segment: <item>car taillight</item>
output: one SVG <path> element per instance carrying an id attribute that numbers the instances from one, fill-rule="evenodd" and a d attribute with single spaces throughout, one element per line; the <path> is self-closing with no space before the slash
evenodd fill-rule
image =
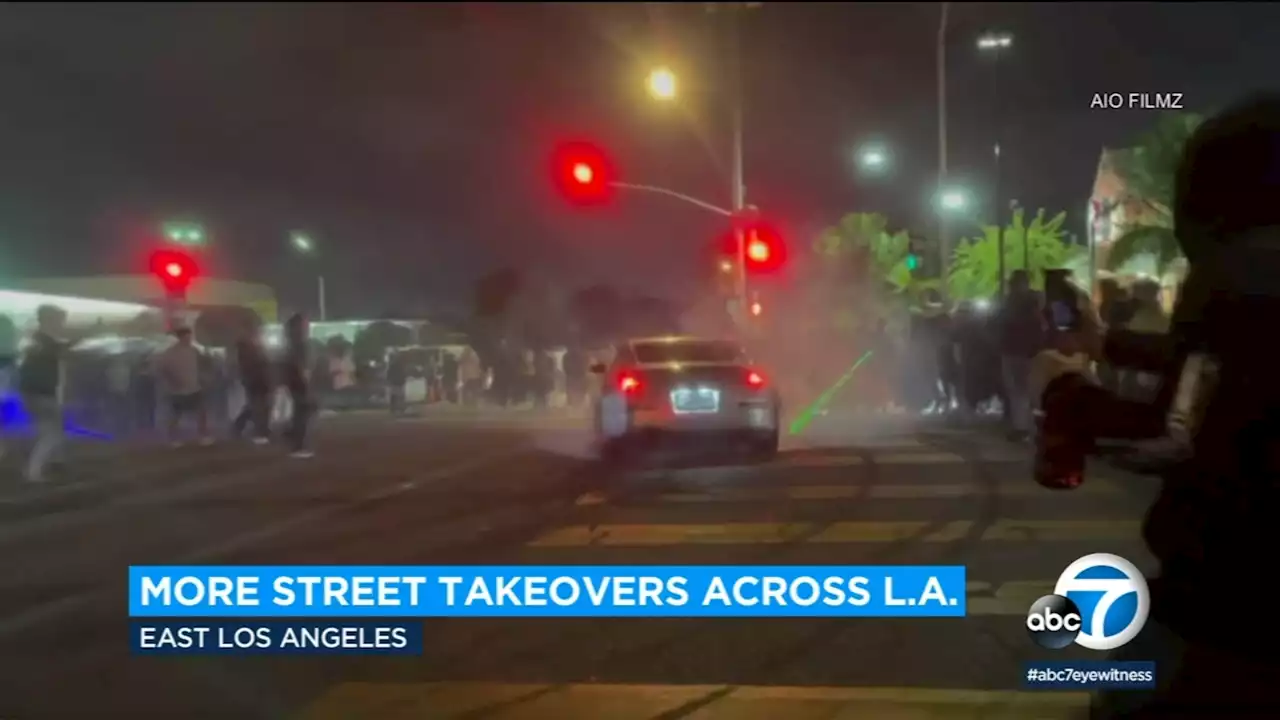
<path id="1" fill-rule="evenodd" d="M 761 389 L 765 387 L 765 380 L 762 375 L 755 371 L 749 371 L 746 378 L 747 385 L 751 388 L 756 389 Z"/>
<path id="2" fill-rule="evenodd" d="M 622 373 L 618 379 L 618 388 L 623 394 L 630 395 L 634 395 L 638 393 L 641 385 L 639 377 L 635 374 L 631 373 Z"/>

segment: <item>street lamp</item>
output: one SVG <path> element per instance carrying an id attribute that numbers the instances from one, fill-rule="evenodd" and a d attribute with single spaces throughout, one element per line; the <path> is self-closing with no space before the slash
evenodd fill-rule
<path id="1" fill-rule="evenodd" d="M 743 146 L 743 117 L 740 66 L 739 30 L 737 12 L 730 12 L 728 20 L 730 24 L 731 58 L 733 68 L 730 91 L 731 105 L 731 138 L 730 215 L 740 215 L 747 207 L 745 195 Z M 672 101 L 678 96 L 678 79 L 668 67 L 657 67 L 649 73 L 646 84 L 650 95 L 659 101 Z M 746 269 L 747 257 L 747 240 L 740 224 L 735 222 L 736 253 L 738 272 L 736 294 L 740 313 L 746 308 L 748 298 Z M 749 3 L 742 6 L 729 6 L 731 10 L 756 8 L 758 4 Z M 715 12 L 717 5 L 708 5 L 708 12 Z M 705 207 L 706 203 L 696 202 Z"/>
<path id="2" fill-rule="evenodd" d="M 647 77 L 646 86 L 651 96 L 659 100 L 672 100 L 676 98 L 678 93 L 678 84 L 676 75 L 669 68 L 660 67 L 652 70 Z"/>
<path id="3" fill-rule="evenodd" d="M 858 156 L 858 163 L 865 170 L 876 172 L 883 171 L 889 163 L 889 157 L 887 152 L 883 148 L 877 147 L 869 147 L 861 150 Z"/>
<path id="4" fill-rule="evenodd" d="M 1006 49 L 1012 46 L 1012 36 L 1007 33 L 986 33 L 977 40 L 977 45 L 980 50 L 995 50 Z"/>
<path id="5" fill-rule="evenodd" d="M 301 231 L 292 231 L 289 236 L 290 244 L 295 251 L 303 255 L 314 256 L 316 249 L 315 244 L 311 236 Z M 325 321 L 327 317 L 326 296 L 326 288 L 324 276 L 320 274 L 317 279 L 318 312 L 320 321 Z"/>
<path id="6" fill-rule="evenodd" d="M 957 212 L 965 210 L 968 206 L 968 197 L 963 191 L 956 189 L 950 189 L 942 192 L 939 198 L 939 203 L 942 210 L 949 212 Z"/>
<path id="7" fill-rule="evenodd" d="M 200 226 L 192 223 L 181 223 L 171 222 L 164 224 L 163 233 L 168 240 L 177 244 L 192 246 L 204 244 L 205 234 Z"/>
<path id="8" fill-rule="evenodd" d="M 1001 298 L 1005 293 L 1005 216 L 1002 198 L 1002 159 L 1001 155 L 1002 123 L 1004 115 L 1003 98 L 1003 86 L 1001 80 L 1001 57 L 1012 45 L 1013 39 L 1011 34 L 1003 32 L 988 32 L 978 38 L 977 45 L 979 52 L 990 54 L 993 61 L 993 70 L 992 74 L 993 90 L 995 143 L 993 148 L 994 168 L 994 176 L 993 190 L 996 215 L 999 288 Z M 1029 251 L 1024 244 L 1024 267 L 1029 267 Z"/>

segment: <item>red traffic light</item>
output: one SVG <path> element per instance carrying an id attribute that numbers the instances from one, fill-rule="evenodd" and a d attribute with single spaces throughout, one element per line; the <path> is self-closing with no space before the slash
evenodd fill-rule
<path id="1" fill-rule="evenodd" d="M 749 236 L 746 251 L 746 255 L 749 262 L 758 263 L 767 263 L 771 259 L 772 253 L 771 249 L 768 243 L 759 238 L 757 234 L 753 232 Z"/>
<path id="2" fill-rule="evenodd" d="M 601 203 L 609 199 L 613 190 L 614 177 L 611 166 L 605 154 L 597 147 L 588 143 L 575 142 L 564 144 L 557 148 L 553 158 L 553 172 L 556 183 L 561 191 L 573 202 L 583 204 Z"/>
<path id="3" fill-rule="evenodd" d="M 779 270 L 786 262 L 786 249 L 779 233 L 771 226 L 759 220 L 751 220 L 742 225 L 746 271 L 757 273 Z M 738 253 L 737 238 L 735 232 L 730 232 L 724 241 L 722 253 L 729 258 L 736 258 Z"/>
<path id="4" fill-rule="evenodd" d="M 192 281 L 198 273 L 198 268 L 193 258 L 185 253 L 172 250 L 161 250 L 154 253 L 151 258 L 151 271 L 160 281 L 168 293 L 182 293 L 186 291 Z"/>

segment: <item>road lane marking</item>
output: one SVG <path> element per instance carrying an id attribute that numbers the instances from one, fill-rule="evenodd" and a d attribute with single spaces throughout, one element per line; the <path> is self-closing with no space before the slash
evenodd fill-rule
<path id="1" fill-rule="evenodd" d="M 992 588 L 990 584 L 984 583 L 987 587 L 980 589 L 973 587 L 971 582 L 967 588 L 966 613 L 970 616 L 1025 616 L 1031 605 L 1041 597 L 1054 593 L 1056 580 L 1035 580 L 1033 581 L 1014 581 L 1006 582 Z"/>
<path id="2" fill-rule="evenodd" d="M 490 720 L 529 720 L 552 717 L 567 720 L 648 720 L 703 702 L 707 703 L 684 717 L 703 720 L 786 717 L 791 718 L 874 717 L 878 720 L 944 720 L 979 717 L 1003 720 L 1057 720 L 1078 717 L 1090 705 L 1088 692 L 1028 692 L 898 687 L 836 687 L 590 684 L 545 685 L 520 683 L 470 682 L 391 683 L 349 682 L 332 686 L 301 713 L 300 720 L 334 720 L 376 716 L 390 720 L 429 717 L 441 719 L 482 716 Z"/>
<path id="3" fill-rule="evenodd" d="M 1079 540 L 1124 541 L 1140 537 L 1142 522 L 1138 520 L 1034 520 L 999 519 L 983 533 L 983 540 L 1004 541 L 1068 541 Z"/>
<path id="4" fill-rule="evenodd" d="M 203 563 L 288 533 L 297 528 L 323 519 L 365 502 L 387 500 L 411 491 L 420 486 L 491 466 L 528 450 L 527 446 L 517 446 L 463 459 L 451 464 L 439 466 L 417 477 L 411 482 L 398 481 L 378 488 L 347 503 L 323 506 L 288 516 L 181 555 L 171 560 L 169 565 L 182 565 Z M 0 619 L 0 638 L 43 624 L 79 610 L 88 604 L 105 597 L 112 597 L 127 580 L 125 568 L 121 568 L 119 583 L 103 585 L 42 603 L 23 611 Z"/>
<path id="5" fill-rule="evenodd" d="M 224 473 L 201 477 L 196 480 L 170 485 L 161 483 L 157 486 L 147 485 L 140 487 L 137 492 L 127 492 L 112 496 L 101 503 L 85 507 L 79 506 L 22 519 L 10 526 L 0 529 L 0 545 L 26 540 L 35 535 L 53 532 L 63 532 L 90 523 L 123 507 L 161 504 L 197 497 L 210 491 L 235 489 L 258 482 L 272 471 L 292 462 L 282 457 L 271 457 L 256 465 L 236 466 Z M 184 464 L 171 470 L 178 471 L 196 469 Z M 116 482 L 106 482 L 103 487 L 112 488 Z"/>
<path id="6" fill-rule="evenodd" d="M 528 547 L 630 546 L 634 547 L 688 545 L 775 544 L 801 541 L 816 544 L 886 543 L 908 541 L 935 543 L 955 542 L 968 536 L 977 528 L 977 522 L 958 520 L 937 522 L 919 521 L 843 521 L 826 524 L 805 522 L 787 523 L 643 524 L 612 524 L 567 526 L 554 529 L 529 542 Z M 1139 536 L 1140 522 L 1123 520 L 1096 521 L 1000 520 L 982 530 L 980 539 L 984 541 L 1119 541 L 1136 540 Z"/>
<path id="7" fill-rule="evenodd" d="M 969 534 L 974 526 L 973 521 L 951 521 L 938 523 L 925 521 L 843 521 L 829 524 L 806 542 L 823 544 L 858 543 L 883 543 L 909 541 L 935 543 L 956 542 Z"/>
<path id="8" fill-rule="evenodd" d="M 967 462 L 965 458 L 954 453 L 938 452 L 887 452 L 882 448 L 866 448 L 866 455 L 843 454 L 839 455 L 807 454 L 799 454 L 783 458 L 773 463 L 772 467 L 836 467 L 868 465 L 903 465 L 962 464 Z"/>
<path id="9" fill-rule="evenodd" d="M 1034 498 L 1063 498 L 1062 492 L 1047 489 L 1028 481 L 1020 484 L 999 484 L 994 490 L 980 485 L 960 483 L 946 484 L 928 484 L 914 483 L 875 485 L 868 489 L 851 484 L 839 485 L 805 485 L 746 488 L 726 488 L 722 491 L 665 493 L 657 496 L 658 502 L 675 503 L 726 503 L 768 500 L 788 500 L 811 501 L 859 498 L 874 499 L 958 499 L 993 495 L 1001 497 Z M 1078 496 L 1115 495 L 1120 491 L 1112 484 L 1100 481 L 1086 484 L 1072 493 Z M 594 505 L 608 503 L 607 495 L 597 492 L 584 494 L 577 502 L 581 505 Z"/>

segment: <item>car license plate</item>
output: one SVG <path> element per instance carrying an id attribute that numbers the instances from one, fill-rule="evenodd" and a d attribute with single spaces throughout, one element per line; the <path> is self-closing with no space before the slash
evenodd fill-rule
<path id="1" fill-rule="evenodd" d="M 711 413 L 718 413 L 720 405 L 720 391 L 713 387 L 703 386 L 695 387 L 678 387 L 670 393 L 673 411 L 678 414 Z"/>
<path id="2" fill-rule="evenodd" d="M 748 412 L 748 422 L 751 427 L 758 428 L 764 428 L 769 426 L 771 421 L 771 414 L 768 408 L 760 407 L 755 408 L 750 408 Z"/>

